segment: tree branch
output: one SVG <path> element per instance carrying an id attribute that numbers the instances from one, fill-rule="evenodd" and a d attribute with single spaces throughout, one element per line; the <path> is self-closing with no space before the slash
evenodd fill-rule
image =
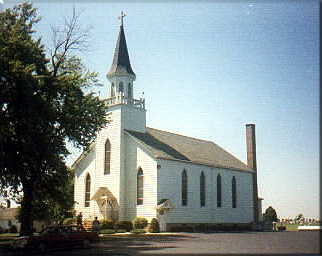
<path id="1" fill-rule="evenodd" d="M 85 30 L 80 29 L 79 20 L 80 14 L 76 14 L 75 7 L 73 7 L 73 13 L 71 19 L 65 18 L 65 24 L 62 30 L 56 28 L 52 28 L 53 35 L 54 47 L 51 53 L 51 63 L 53 71 L 53 76 L 56 77 L 62 64 L 63 64 L 67 56 L 76 51 L 83 52 L 88 48 L 87 44 L 89 36 L 89 28 Z"/>

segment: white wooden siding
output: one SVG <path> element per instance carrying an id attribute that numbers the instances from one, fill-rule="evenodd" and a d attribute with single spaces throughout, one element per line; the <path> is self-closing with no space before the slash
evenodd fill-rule
<path id="1" fill-rule="evenodd" d="M 75 207 L 77 213 L 82 212 L 85 220 L 86 218 L 92 219 L 96 216 L 103 218 L 96 201 L 91 200 L 89 207 L 84 207 L 85 193 L 85 178 L 87 173 L 90 173 L 91 177 L 91 198 L 99 187 L 107 187 L 117 200 L 120 208 L 119 211 L 119 215 L 120 219 L 125 219 L 127 216 L 125 198 L 124 198 L 126 186 L 120 184 L 125 184 L 126 173 L 128 168 L 125 164 L 127 160 L 124 137 L 124 129 L 134 130 L 143 132 L 145 131 L 146 111 L 144 110 L 125 105 L 118 105 L 110 108 L 110 119 L 113 121 L 100 131 L 95 142 L 95 150 L 92 149 L 79 164 L 75 170 L 75 201 L 79 202 Z M 104 174 L 105 156 L 105 143 L 108 138 L 111 144 L 111 157 L 110 174 Z"/>
<path id="2" fill-rule="evenodd" d="M 127 134 L 127 167 L 125 189 L 124 193 L 126 198 L 125 202 L 126 202 L 125 208 L 127 213 L 125 217 L 128 220 L 133 220 L 136 216 L 144 217 L 150 220 L 156 216 L 157 190 L 157 164 L 155 159 L 154 159 L 143 149 Z M 137 205 L 137 172 L 140 167 L 142 168 L 144 177 L 144 182 L 143 205 Z"/>
<path id="3" fill-rule="evenodd" d="M 75 180 L 74 185 L 75 191 L 74 195 L 75 207 L 76 213 L 82 212 L 84 217 L 84 219 L 92 218 L 93 216 L 93 210 L 95 206 L 94 207 L 93 201 L 90 202 L 90 206 L 89 207 L 85 207 L 85 188 L 86 178 L 87 174 L 89 174 L 91 178 L 90 196 L 92 197 L 95 190 L 94 182 L 95 180 L 95 146 L 84 158 L 79 164 L 76 170 L 75 171 Z"/>
<path id="4" fill-rule="evenodd" d="M 219 169 L 206 166 L 177 162 L 173 161 L 159 160 L 158 162 L 161 167 L 158 171 L 158 200 L 163 199 L 169 199 L 174 204 L 175 208 L 169 211 L 169 222 L 174 223 L 250 223 L 253 218 L 252 191 L 252 177 L 251 173 L 235 171 L 226 169 Z M 188 202 L 187 206 L 181 206 L 181 177 L 183 169 L 187 170 L 188 182 Z M 206 205 L 203 207 L 200 206 L 200 176 L 202 171 L 204 172 L 206 185 Z M 222 178 L 222 207 L 217 207 L 217 187 L 216 180 L 219 172 Z M 232 198 L 231 183 L 233 175 L 236 177 L 237 193 L 237 208 L 232 208 Z"/>

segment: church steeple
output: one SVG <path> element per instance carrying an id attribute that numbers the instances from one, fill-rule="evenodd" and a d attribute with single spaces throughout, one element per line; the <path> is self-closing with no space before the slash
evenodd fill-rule
<path id="1" fill-rule="evenodd" d="M 121 19 L 120 28 L 116 45 L 113 60 L 112 65 L 109 71 L 106 76 L 110 83 L 111 81 L 109 99 L 108 97 L 107 102 L 108 106 L 112 106 L 122 104 L 130 105 L 137 108 L 145 108 L 145 102 L 142 98 L 138 100 L 133 98 L 133 83 L 136 78 L 136 76 L 132 69 L 130 62 L 126 41 L 125 36 L 123 25 L 123 19 L 125 15 L 122 10 L 120 18 Z"/>
<path id="2" fill-rule="evenodd" d="M 107 72 L 107 77 L 109 78 L 116 75 L 133 75 L 135 80 L 135 74 L 132 69 L 130 62 L 127 46 L 125 36 L 123 25 L 123 19 L 125 15 L 122 10 L 120 17 L 121 21 L 119 33 L 117 42 L 114 54 L 112 65 L 108 73 Z"/>

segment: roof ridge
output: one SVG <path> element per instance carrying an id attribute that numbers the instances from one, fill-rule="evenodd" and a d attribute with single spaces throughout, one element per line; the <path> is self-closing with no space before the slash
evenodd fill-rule
<path id="1" fill-rule="evenodd" d="M 199 141 L 208 142 L 208 143 L 212 143 L 218 146 L 219 145 L 210 140 L 202 139 L 190 136 L 179 134 L 180 133 L 171 132 L 163 130 L 157 129 L 150 127 L 145 127 L 148 129 L 154 130 L 165 133 L 172 134 L 174 135 L 183 137 L 188 138 Z"/>
<path id="2" fill-rule="evenodd" d="M 151 138 L 149 139 L 153 138 L 153 141 L 149 140 L 149 143 L 146 142 L 148 141 L 145 141 L 145 144 L 151 147 L 151 146 L 155 148 L 160 151 L 161 151 L 169 156 L 173 157 L 177 159 L 185 160 L 190 161 L 190 159 L 175 148 L 168 144 L 157 138 L 152 134 L 151 134 L 148 132 L 147 131 L 143 132 L 134 131 L 125 129 L 124 131 L 131 135 L 137 134 L 136 135 L 140 134 L 142 137 L 137 139 L 142 139 L 143 136 L 146 139 Z M 155 157 L 160 157 L 160 156 L 156 154 Z"/>

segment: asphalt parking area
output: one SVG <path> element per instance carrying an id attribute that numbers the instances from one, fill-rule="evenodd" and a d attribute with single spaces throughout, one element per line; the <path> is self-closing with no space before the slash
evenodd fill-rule
<path id="1" fill-rule="evenodd" d="M 122 237 L 109 236 L 102 238 L 100 242 L 93 244 L 90 249 L 74 249 L 54 251 L 47 252 L 45 255 L 57 256 L 74 255 L 83 256 L 87 255 L 106 256 L 127 256 L 150 255 L 196 255 L 241 254 L 287 254 L 292 255 L 296 254 L 307 255 L 321 255 L 320 246 L 320 232 L 316 231 L 302 231 L 300 232 L 266 232 L 220 233 L 181 233 L 169 235 L 159 235 L 151 236 L 147 235 L 131 236 L 120 236 Z M 0 256 L 6 255 L 0 253 Z M 34 256 L 39 254 L 33 253 Z M 11 256 L 15 254 L 7 254 Z"/>

